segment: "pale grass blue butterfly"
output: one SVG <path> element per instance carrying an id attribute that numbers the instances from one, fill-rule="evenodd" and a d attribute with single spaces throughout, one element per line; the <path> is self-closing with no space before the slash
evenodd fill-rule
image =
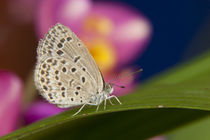
<path id="1" fill-rule="evenodd" d="M 113 91 L 113 84 L 109 83 L 105 83 L 103 76 L 101 72 L 93 58 L 86 47 L 84 45 L 72 31 L 67 27 L 59 23 L 54 26 L 55 27 L 50 28 L 48 32 L 45 36 L 43 40 L 40 40 L 37 50 L 37 60 L 34 77 L 35 84 L 40 93 L 45 99 L 51 103 L 56 105 L 61 108 L 65 108 L 77 106 L 82 105 L 81 107 L 74 115 L 78 114 L 84 107 L 86 105 L 93 105 L 97 106 L 96 112 L 98 110 L 99 106 L 104 100 L 104 108 L 105 110 L 107 98 L 112 105 L 110 98 L 114 98 L 121 104 L 118 98 L 114 95 L 110 95 Z"/>

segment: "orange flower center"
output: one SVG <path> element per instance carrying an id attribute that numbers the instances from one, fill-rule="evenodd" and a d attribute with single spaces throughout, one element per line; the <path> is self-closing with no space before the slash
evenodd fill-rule
<path id="1" fill-rule="evenodd" d="M 105 17 L 97 16 L 93 16 L 89 17 L 85 20 L 84 25 L 85 30 L 90 31 L 88 32 L 93 32 L 97 33 L 101 35 L 109 35 L 111 32 L 113 28 L 113 24 L 112 24 L 111 20 Z"/>
<path id="2" fill-rule="evenodd" d="M 109 40 L 108 36 L 111 34 L 113 27 L 112 22 L 110 19 L 100 16 L 90 16 L 86 18 L 84 22 L 84 30 L 83 39 L 85 40 L 85 44 L 86 44 L 90 52 L 91 53 L 102 72 L 105 73 L 109 72 L 114 66 L 116 62 L 116 54 L 113 46 Z"/>
<path id="3" fill-rule="evenodd" d="M 109 72 L 114 66 L 116 62 L 116 57 L 112 46 L 108 41 L 100 40 L 96 40 L 98 41 L 90 42 L 86 45 L 90 46 L 88 48 L 90 52 L 94 58 L 97 64 L 103 73 Z"/>

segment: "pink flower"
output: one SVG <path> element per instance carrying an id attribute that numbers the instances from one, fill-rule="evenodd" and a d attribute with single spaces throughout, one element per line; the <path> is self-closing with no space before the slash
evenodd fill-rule
<path id="1" fill-rule="evenodd" d="M 10 72 L 4 71 L 0 71 L 0 136 L 4 135 L 14 130 L 17 126 L 18 119 L 20 112 L 21 94 L 22 94 L 23 84 L 22 82 L 17 76 Z"/>
<path id="2" fill-rule="evenodd" d="M 37 12 L 37 33 L 42 36 L 47 32 L 49 28 L 56 24 L 58 22 L 70 27 L 72 31 L 76 33 L 81 40 L 86 44 L 97 63 L 104 74 L 108 73 L 111 71 L 124 67 L 141 54 L 145 48 L 148 42 L 151 35 L 151 26 L 149 22 L 146 17 L 135 10 L 125 5 L 117 3 L 99 2 L 93 2 L 89 0 L 45 0 L 40 3 Z"/>
<path id="3" fill-rule="evenodd" d="M 115 68 L 123 67 L 124 66 L 131 62 L 143 52 L 148 42 L 151 35 L 151 26 L 149 22 L 144 15 L 138 12 L 134 9 L 125 5 L 119 3 L 103 2 L 99 2 L 95 4 L 94 3 L 88 17 L 87 16 L 84 22 L 87 24 L 91 24 L 89 26 L 92 24 L 93 27 L 88 27 L 91 29 L 87 30 L 83 30 L 86 34 L 84 35 L 89 36 L 90 33 L 95 32 L 99 32 L 94 36 L 101 36 L 109 41 L 111 45 L 115 50 L 116 60 L 117 58 Z M 94 22 L 92 23 L 87 23 L 88 22 Z M 99 22 L 98 24 L 95 22 Z M 95 26 L 93 25 L 96 24 Z"/>
<path id="4" fill-rule="evenodd" d="M 38 120 L 43 119 L 50 116 L 55 115 L 65 110 L 60 108 L 59 108 L 52 104 L 50 104 L 47 102 L 42 101 L 38 101 L 34 103 L 27 109 L 25 117 L 25 119 L 24 119 L 26 124 L 29 124 Z"/>

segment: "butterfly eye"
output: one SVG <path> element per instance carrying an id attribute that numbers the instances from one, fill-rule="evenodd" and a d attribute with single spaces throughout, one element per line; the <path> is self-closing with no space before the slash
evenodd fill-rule
<path id="1" fill-rule="evenodd" d="M 111 85 L 110 84 L 106 84 L 106 89 L 110 89 L 111 87 Z"/>

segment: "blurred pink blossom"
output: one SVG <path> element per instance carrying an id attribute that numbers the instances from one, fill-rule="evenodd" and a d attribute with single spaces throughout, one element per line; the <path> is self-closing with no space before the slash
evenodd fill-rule
<path id="1" fill-rule="evenodd" d="M 144 15 L 132 8 L 125 5 L 119 3 L 103 2 L 98 2 L 92 6 L 89 16 L 90 17 L 100 18 L 101 17 L 108 20 L 110 25 L 106 25 L 106 26 L 110 26 L 110 29 L 107 28 L 105 33 L 104 32 L 103 37 L 107 38 L 107 40 L 109 40 L 116 51 L 116 56 L 117 60 L 116 67 L 123 67 L 134 60 L 136 58 L 140 56 L 146 47 L 147 44 L 151 35 L 151 26 L 148 20 Z M 88 37 L 91 31 L 85 33 Z M 110 32 L 107 31 L 108 30 L 110 30 Z M 96 36 L 98 35 L 97 33 Z"/>
<path id="2" fill-rule="evenodd" d="M 114 57 L 110 56 L 112 60 L 116 62 L 110 69 L 122 68 L 128 64 L 133 60 L 141 55 L 148 43 L 151 36 L 152 30 L 151 25 L 149 21 L 144 15 L 132 8 L 125 5 L 119 3 L 103 2 L 93 2 L 90 0 L 46 0 L 40 2 L 37 11 L 37 20 L 36 26 L 38 35 L 42 37 L 52 26 L 59 22 L 69 27 L 80 39 L 84 41 L 87 46 L 91 52 L 92 44 L 98 40 L 103 40 L 103 45 L 105 41 L 105 43 L 107 48 L 112 47 Z M 100 46 L 100 43 L 96 44 Z M 111 63 L 110 61 L 106 63 Z M 99 64 L 100 67 L 100 61 Z"/>
<path id="3" fill-rule="evenodd" d="M 132 8 L 120 3 L 104 2 L 99 1 L 95 2 L 88 0 L 47 0 L 41 1 L 38 5 L 36 22 L 37 34 L 41 37 L 54 25 L 59 22 L 71 28 L 71 29 L 86 45 L 96 61 L 106 79 L 111 78 L 109 73 L 118 72 L 119 75 L 123 70 L 129 64 L 136 58 L 140 56 L 146 47 L 149 40 L 151 36 L 152 30 L 151 25 L 149 21 L 144 15 Z"/>
<path id="4" fill-rule="evenodd" d="M 22 93 L 23 85 L 22 81 L 14 74 L 10 72 L 6 71 L 0 71 L 0 136 L 4 135 L 14 130 L 17 126 L 18 118 L 20 114 L 20 109 L 21 97 Z"/>
<path id="5" fill-rule="evenodd" d="M 49 104 L 46 100 L 45 102 L 43 101 L 38 101 L 30 105 L 28 109 L 26 112 L 27 112 L 25 116 L 25 120 L 24 118 L 26 124 L 29 124 L 38 120 L 43 119 L 50 116 L 55 115 L 65 110 L 60 108 L 59 108 L 52 104 Z"/>

